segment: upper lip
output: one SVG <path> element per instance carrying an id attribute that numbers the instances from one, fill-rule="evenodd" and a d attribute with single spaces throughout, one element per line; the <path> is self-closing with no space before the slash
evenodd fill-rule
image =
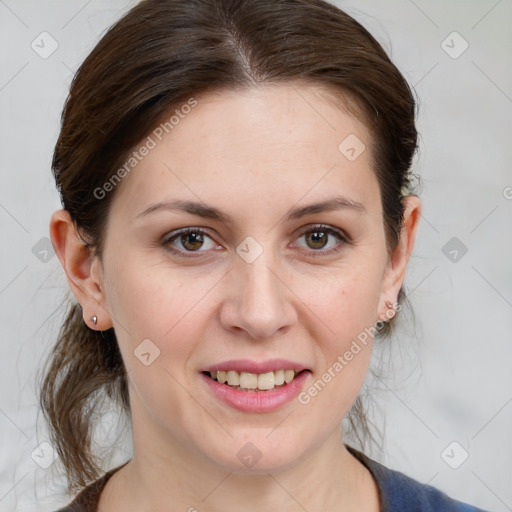
<path id="1" fill-rule="evenodd" d="M 214 371 L 226 371 L 233 370 L 239 372 L 243 372 L 261 374 L 279 370 L 295 370 L 299 372 L 308 368 L 300 363 L 283 359 L 272 359 L 258 362 L 246 359 L 238 359 L 221 362 L 206 368 L 202 371 L 216 372 Z"/>

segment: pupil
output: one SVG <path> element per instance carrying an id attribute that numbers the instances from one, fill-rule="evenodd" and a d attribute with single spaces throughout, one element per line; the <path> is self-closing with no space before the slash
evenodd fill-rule
<path id="1" fill-rule="evenodd" d="M 188 248 L 195 249 L 199 247 L 203 242 L 201 234 L 197 233 L 190 233 L 183 235 L 182 240 L 183 245 Z M 187 245 L 191 240 L 192 246 L 195 242 L 196 246 L 188 247 Z M 184 244 L 183 240 L 185 240 Z"/>
<path id="2" fill-rule="evenodd" d="M 317 240 L 314 240 L 318 238 L 320 239 L 325 238 L 326 234 L 323 232 L 313 232 L 311 236 L 312 240 L 313 238 L 313 244 L 320 243 L 320 248 L 324 246 L 326 244 L 323 244 Z M 314 236 L 317 234 L 321 236 L 318 237 Z"/>

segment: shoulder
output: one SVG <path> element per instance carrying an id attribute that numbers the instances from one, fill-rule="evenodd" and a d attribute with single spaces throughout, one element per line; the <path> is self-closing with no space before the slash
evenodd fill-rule
<path id="1" fill-rule="evenodd" d="M 386 512 L 401 512 L 405 510 L 409 512 L 488 512 L 452 498 L 445 493 L 427 484 L 423 484 L 400 472 L 389 468 L 371 459 L 361 452 L 347 445 L 347 449 L 366 466 L 376 480 L 381 499 L 382 510 Z"/>
<path id="2" fill-rule="evenodd" d="M 55 512 L 97 512 L 97 507 L 100 495 L 110 477 L 117 471 L 130 462 L 128 460 L 127 462 L 119 466 L 108 471 L 101 477 L 82 489 L 78 495 L 74 498 L 72 502 Z"/>

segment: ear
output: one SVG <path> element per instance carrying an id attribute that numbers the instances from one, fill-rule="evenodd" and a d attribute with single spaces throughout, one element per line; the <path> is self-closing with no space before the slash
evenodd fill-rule
<path id="1" fill-rule="evenodd" d="M 70 287 L 75 297 L 82 307 L 85 322 L 91 329 L 100 330 L 105 330 L 113 326 L 110 313 L 106 306 L 106 298 L 104 292 L 102 267 L 100 259 L 92 253 L 91 249 L 87 247 L 78 234 L 68 211 L 63 209 L 55 212 L 52 216 L 50 222 L 50 235 L 52 244 L 64 270 Z M 91 317 L 97 316 L 97 324 L 92 323 Z"/>
<path id="2" fill-rule="evenodd" d="M 394 316 L 394 311 L 390 313 L 390 308 L 388 304 L 392 303 L 394 308 L 396 308 L 397 298 L 405 277 L 408 262 L 413 248 L 421 214 L 422 207 L 420 199 L 414 195 L 405 196 L 402 201 L 405 205 L 405 209 L 402 227 L 399 242 L 389 259 L 387 267 L 385 271 L 379 304 L 379 318 L 383 320 L 388 320 Z"/>

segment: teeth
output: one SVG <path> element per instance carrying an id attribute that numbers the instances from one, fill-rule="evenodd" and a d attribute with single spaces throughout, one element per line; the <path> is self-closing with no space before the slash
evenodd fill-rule
<path id="1" fill-rule="evenodd" d="M 274 388 L 275 383 L 275 379 L 274 372 L 269 372 L 267 373 L 258 375 L 257 378 L 257 388 L 261 390 L 270 390 Z"/>
<path id="2" fill-rule="evenodd" d="M 279 370 L 275 372 L 274 373 L 274 385 L 280 385 L 284 384 L 285 380 L 284 372 L 283 370 Z"/>
<path id="3" fill-rule="evenodd" d="M 253 373 L 241 372 L 240 374 L 239 383 L 240 387 L 248 389 L 257 389 L 258 387 L 258 375 Z"/>
<path id="4" fill-rule="evenodd" d="M 211 378 L 223 384 L 226 383 L 230 386 L 240 389 L 253 390 L 253 389 L 264 390 L 271 390 L 275 388 L 291 382 L 298 372 L 294 370 L 278 370 L 274 372 L 269 372 L 262 374 L 258 374 L 246 372 L 239 372 L 231 370 L 229 371 L 222 371 L 210 372 Z"/>
<path id="5" fill-rule="evenodd" d="M 284 373 L 284 377 L 285 381 L 287 384 L 292 381 L 295 375 L 295 372 L 292 370 L 285 370 Z"/>
<path id="6" fill-rule="evenodd" d="M 228 371 L 227 374 L 227 381 L 228 385 L 233 386 L 239 386 L 239 383 L 240 375 L 238 372 L 234 371 Z"/>

